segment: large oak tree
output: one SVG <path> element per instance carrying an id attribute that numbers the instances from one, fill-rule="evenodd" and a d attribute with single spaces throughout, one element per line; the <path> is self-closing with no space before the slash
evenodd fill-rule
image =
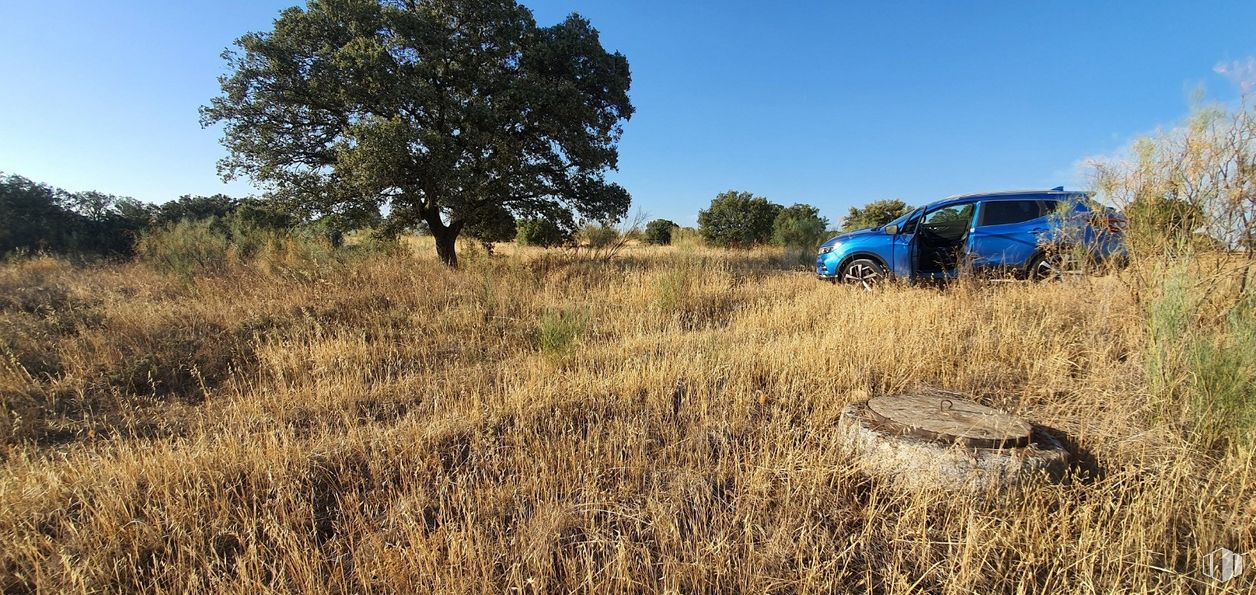
<path id="1" fill-rule="evenodd" d="M 606 171 L 616 168 L 622 123 L 631 117 L 629 64 L 623 54 L 606 52 L 589 22 L 575 13 L 557 25 L 538 28 L 530 11 L 513 0 L 310 0 L 306 7 L 283 10 L 270 32 L 246 34 L 225 54 L 229 72 L 220 79 L 223 93 L 202 110 L 202 125 L 222 123 L 228 156 L 219 163 L 224 178 L 248 176 L 277 196 L 318 214 L 384 210 L 388 228 L 396 230 L 425 222 L 435 237 L 439 258 L 456 266 L 455 241 L 464 227 L 506 211 L 520 217 L 546 219 L 573 229 L 577 219 L 610 221 L 624 216 L 631 200 L 625 189 L 605 179 Z"/>

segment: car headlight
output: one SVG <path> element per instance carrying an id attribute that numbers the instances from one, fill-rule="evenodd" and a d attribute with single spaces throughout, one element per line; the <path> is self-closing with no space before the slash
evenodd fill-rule
<path id="1" fill-rule="evenodd" d="M 827 254 L 836 250 L 842 245 L 840 243 L 836 243 L 828 246 L 823 246 L 819 248 L 818 254 L 821 255 Z"/>

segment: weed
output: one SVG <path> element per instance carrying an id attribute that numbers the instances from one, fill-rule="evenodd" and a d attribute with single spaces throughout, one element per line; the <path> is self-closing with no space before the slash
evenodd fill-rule
<path id="1" fill-rule="evenodd" d="M 589 322 L 589 316 L 587 312 L 573 307 L 567 307 L 546 310 L 541 317 L 538 330 L 538 343 L 542 352 L 551 355 L 563 355 L 569 353 L 580 338 L 588 330 Z"/>

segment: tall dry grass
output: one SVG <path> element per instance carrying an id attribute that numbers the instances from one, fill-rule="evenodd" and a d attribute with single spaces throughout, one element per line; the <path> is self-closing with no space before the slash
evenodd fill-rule
<path id="1" fill-rule="evenodd" d="M 0 267 L 0 423 L 0 585 L 8 592 L 187 591 L 558 592 L 1189 592 L 1223 590 L 1198 573 L 1202 555 L 1218 547 L 1252 551 L 1256 480 L 1251 441 L 1202 442 L 1193 432 L 1194 408 L 1164 406 L 1188 368 L 1153 366 L 1155 328 L 1121 282 L 1111 277 L 1044 285 L 1012 283 L 931 288 L 891 287 L 871 293 L 820 283 L 776 252 L 730 253 L 691 247 L 626 250 L 610 262 L 563 259 L 528 249 L 464 259 L 464 269 L 449 272 L 429 258 L 392 255 L 322 263 L 297 275 L 243 263 L 190 279 L 137 263 L 79 268 L 52 259 L 29 260 Z M 843 455 L 833 431 L 840 409 L 851 399 L 926 383 L 967 393 L 1038 422 L 1066 438 L 1080 460 L 1070 481 L 983 501 L 896 490 Z M 1250 574 L 1226 585 L 1232 593 L 1252 589 Z"/>

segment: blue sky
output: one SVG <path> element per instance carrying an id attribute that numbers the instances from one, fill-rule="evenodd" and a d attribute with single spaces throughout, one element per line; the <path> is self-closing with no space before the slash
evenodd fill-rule
<path id="1" fill-rule="evenodd" d="M 959 192 L 1083 183 L 1075 165 L 1087 156 L 1114 152 L 1134 137 L 1184 116 L 1192 89 L 1202 86 L 1216 99 L 1234 94 L 1226 80 L 1211 71 L 1215 65 L 1256 55 L 1256 2 L 722 2 L 526 0 L 541 24 L 552 24 L 574 10 L 586 15 L 602 33 L 604 45 L 627 55 L 633 72 L 632 98 L 638 112 L 626 126 L 617 178 L 633 195 L 635 208 L 688 225 L 716 193 L 727 189 L 749 190 L 783 204 L 810 202 L 832 219 L 869 200 L 896 196 L 914 205 Z M 222 184 L 214 165 L 222 155 L 217 130 L 200 129 L 196 109 L 216 93 L 222 50 L 246 31 L 266 30 L 280 9 L 296 2 L 260 0 L 133 1 L 5 2 L 0 11 L 0 168 L 71 190 L 94 189 L 160 203 L 183 194 L 251 193 L 248 183 Z"/>

